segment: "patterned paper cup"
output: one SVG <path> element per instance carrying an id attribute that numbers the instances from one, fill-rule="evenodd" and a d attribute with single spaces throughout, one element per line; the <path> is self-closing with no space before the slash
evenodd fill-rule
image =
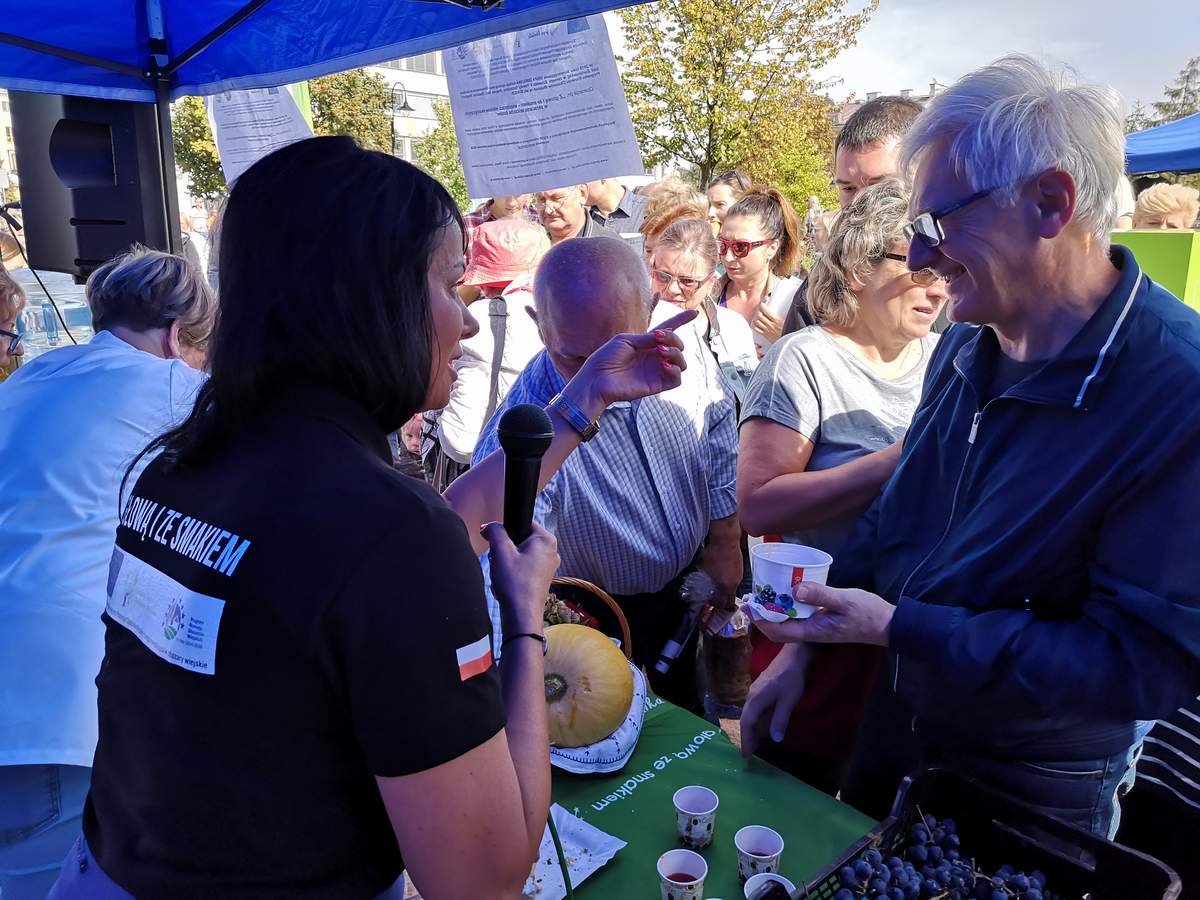
<path id="1" fill-rule="evenodd" d="M 788 879 L 775 873 L 762 873 L 754 876 L 747 880 L 744 886 L 744 895 L 747 900 L 752 900 L 757 892 L 765 885 L 774 882 L 782 886 L 789 894 L 795 890 L 795 885 Z"/>
<path id="2" fill-rule="evenodd" d="M 708 869 L 705 860 L 697 853 L 683 848 L 665 852 L 658 860 L 657 866 L 660 882 L 661 900 L 702 900 L 704 884 Z"/>
<path id="3" fill-rule="evenodd" d="M 777 832 L 764 826 L 750 825 L 739 829 L 734 838 L 737 853 L 739 880 L 744 883 L 754 876 L 763 873 L 777 873 L 785 842 Z"/>
<path id="4" fill-rule="evenodd" d="M 719 799 L 716 793 L 706 787 L 698 786 L 687 786 L 676 791 L 673 797 L 679 841 L 686 847 L 700 849 L 709 846 L 714 836 L 716 811 L 719 804 Z"/>
<path id="5" fill-rule="evenodd" d="M 776 613 L 786 618 L 807 618 L 816 611 L 816 607 L 794 601 L 797 589 L 802 582 L 825 584 L 833 559 L 829 554 L 815 548 L 790 543 L 760 543 L 750 549 L 752 570 L 753 588 L 752 601 L 764 606 L 764 612 L 772 614 L 765 617 L 776 621 Z"/>

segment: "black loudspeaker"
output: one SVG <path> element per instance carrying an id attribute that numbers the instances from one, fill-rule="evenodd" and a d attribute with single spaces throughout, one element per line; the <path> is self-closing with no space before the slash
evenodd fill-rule
<path id="1" fill-rule="evenodd" d="M 155 104 L 25 92 L 9 91 L 28 259 L 33 268 L 69 273 L 81 280 L 102 263 L 137 243 L 164 251 L 169 248 L 168 204 L 165 195 Z"/>

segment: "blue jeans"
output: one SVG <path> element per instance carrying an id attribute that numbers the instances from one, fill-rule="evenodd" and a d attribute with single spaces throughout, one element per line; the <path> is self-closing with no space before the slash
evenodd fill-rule
<path id="1" fill-rule="evenodd" d="M 56 872 L 57 880 L 46 900 L 135 900 L 134 896 L 115 883 L 101 868 L 91 853 L 85 838 L 80 834 L 61 863 L 61 871 Z"/>
<path id="2" fill-rule="evenodd" d="M 0 900 L 44 900 L 56 878 L 64 856 L 81 830 L 82 813 L 90 782 L 91 768 L 53 765 L 23 765 L 19 766 L 0 766 Z"/>
<path id="3" fill-rule="evenodd" d="M 1111 840 L 1116 834 L 1120 819 L 1119 799 L 1133 786 L 1136 762 L 1141 750 L 1140 734 L 1136 745 L 1109 757 L 1079 761 L 1035 760 L 1004 760 L 981 757 L 954 751 L 929 750 L 926 761 L 978 778 L 988 786 L 1027 804 L 1042 813 Z"/>
<path id="4" fill-rule="evenodd" d="M 56 872 L 57 880 L 47 898 L 39 895 L 38 900 L 135 900 L 134 895 L 123 889 L 105 873 L 92 854 L 85 838 L 79 834 L 61 865 L 61 872 Z M 401 874 L 398 880 L 387 890 L 378 896 L 375 900 L 402 900 L 405 893 L 405 875 Z M 0 895 L 0 900 L 7 900 L 7 895 Z"/>

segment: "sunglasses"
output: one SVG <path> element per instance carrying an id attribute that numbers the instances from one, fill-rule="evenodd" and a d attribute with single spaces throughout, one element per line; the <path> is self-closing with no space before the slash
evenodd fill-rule
<path id="1" fill-rule="evenodd" d="M 707 280 L 684 276 L 677 276 L 663 270 L 651 269 L 653 278 L 663 289 L 667 289 L 673 281 L 677 283 L 684 294 L 691 294 L 702 284 Z"/>
<path id="2" fill-rule="evenodd" d="M 904 227 L 904 235 L 910 242 L 919 238 L 925 247 L 931 249 L 940 245 L 946 237 L 940 221 L 951 214 L 987 197 L 999 188 L 992 188 L 977 192 L 940 210 L 923 213 L 914 218 L 912 223 Z"/>
<path id="3" fill-rule="evenodd" d="M 19 333 L 9 331 L 4 329 L 0 329 L 0 335 L 9 339 L 8 353 L 11 354 L 15 353 L 22 341 L 23 335 Z"/>
<path id="4" fill-rule="evenodd" d="M 939 274 L 930 268 L 924 268 L 917 271 L 909 271 L 908 274 L 914 284 L 924 287 L 928 287 L 938 281 L 948 281 L 948 278 Z M 883 258 L 906 263 L 907 265 L 907 256 L 894 253 L 884 253 Z"/>
<path id="5" fill-rule="evenodd" d="M 775 238 L 756 241 L 734 240 L 719 239 L 717 241 L 719 253 L 722 257 L 731 252 L 734 257 L 740 259 L 745 257 L 754 249 L 772 242 Z"/>

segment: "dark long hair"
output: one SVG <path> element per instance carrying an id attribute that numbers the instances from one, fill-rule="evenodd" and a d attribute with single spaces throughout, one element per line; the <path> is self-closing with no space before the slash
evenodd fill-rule
<path id="1" fill-rule="evenodd" d="M 219 311 L 210 344 L 210 377 L 199 392 L 193 412 L 181 425 L 157 438 L 145 452 L 161 449 L 168 466 L 201 464 L 223 449 L 243 427 L 270 411 L 281 392 L 299 381 L 331 387 L 360 403 L 385 432 L 396 429 L 419 409 L 428 389 L 433 337 L 426 283 L 430 261 L 447 225 L 463 222 L 451 197 L 438 182 L 410 164 L 385 154 L 361 149 L 350 137 L 318 137 L 294 143 L 263 158 L 238 178 L 221 222 Z"/>
<path id="2" fill-rule="evenodd" d="M 768 187 L 750 191 L 727 210 L 726 219 L 739 216 L 758 217 L 763 229 L 770 237 L 779 241 L 779 249 L 772 260 L 771 272 L 779 277 L 791 276 L 795 271 L 800 258 L 800 236 L 802 232 L 802 223 L 787 198 L 776 188 Z"/>

